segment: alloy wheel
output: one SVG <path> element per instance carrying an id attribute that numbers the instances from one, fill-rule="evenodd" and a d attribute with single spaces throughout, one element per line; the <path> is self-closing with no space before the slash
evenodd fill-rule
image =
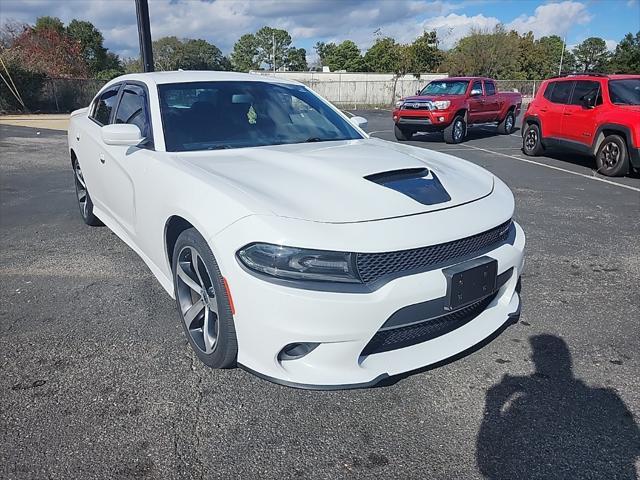
<path id="1" fill-rule="evenodd" d="M 87 210 L 88 206 L 88 202 L 86 185 L 79 162 L 76 161 L 74 167 L 75 187 L 78 201 L 81 213 L 84 218 L 86 218 L 88 213 Z"/>
<path id="2" fill-rule="evenodd" d="M 506 119 L 505 122 L 505 129 L 507 133 L 511 133 L 512 130 L 514 125 L 514 119 L 512 114 L 509 114 Z"/>
<path id="3" fill-rule="evenodd" d="M 527 132 L 525 140 L 525 147 L 528 151 L 532 151 L 536 146 L 538 141 L 538 135 L 535 129 L 534 128 L 530 128 Z"/>
<path id="4" fill-rule="evenodd" d="M 462 120 L 457 120 L 454 126 L 453 139 L 457 142 L 461 140 L 463 136 L 464 132 L 464 128 Z"/>
<path id="5" fill-rule="evenodd" d="M 614 168 L 620 160 L 620 149 L 618 145 L 613 142 L 608 142 L 603 148 L 601 152 L 601 162 L 603 166 L 608 170 Z"/>
<path id="6" fill-rule="evenodd" d="M 219 331 L 218 312 L 219 312 L 217 300 L 211 277 L 201 256 L 193 246 L 186 246 L 179 252 L 176 267 L 177 281 L 176 292 L 183 320 L 193 342 L 199 350 L 206 354 L 212 353 L 216 347 Z"/>

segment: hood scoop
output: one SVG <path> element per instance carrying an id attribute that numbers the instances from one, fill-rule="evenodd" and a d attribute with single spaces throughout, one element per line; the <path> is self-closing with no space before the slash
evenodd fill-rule
<path id="1" fill-rule="evenodd" d="M 409 168 L 378 173 L 369 175 L 364 177 L 365 179 L 403 194 L 424 205 L 431 205 L 445 203 L 452 199 L 434 172 L 426 168 Z"/>

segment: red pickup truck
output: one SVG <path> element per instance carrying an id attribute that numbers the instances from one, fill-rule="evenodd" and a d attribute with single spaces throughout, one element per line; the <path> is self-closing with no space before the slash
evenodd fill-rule
<path id="1" fill-rule="evenodd" d="M 513 131 L 516 119 L 520 111 L 522 100 L 522 94 L 513 92 L 497 92 L 495 81 L 489 78 L 475 77 L 451 77 L 432 81 L 414 96 L 403 98 L 397 102 L 393 111 L 395 137 L 400 141 L 409 140 L 415 132 L 426 132 L 443 131 L 445 143 L 461 143 L 467 134 L 467 125 L 490 123 L 497 123 L 499 134 L 509 134 Z"/>

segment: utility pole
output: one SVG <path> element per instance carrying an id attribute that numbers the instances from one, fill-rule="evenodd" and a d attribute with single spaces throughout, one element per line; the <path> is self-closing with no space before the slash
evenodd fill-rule
<path id="1" fill-rule="evenodd" d="M 275 32 L 272 32 L 272 36 L 273 56 L 273 68 L 274 74 L 276 71 L 276 51 L 275 36 Z"/>
<path id="2" fill-rule="evenodd" d="M 563 47 L 559 66 L 558 75 L 561 75 L 563 62 L 564 53 L 566 45 L 566 34 L 563 40 Z"/>
<path id="3" fill-rule="evenodd" d="M 154 65 L 151 39 L 149 13 L 148 6 L 148 0 L 135 0 L 140 49 L 143 71 L 146 72 L 154 72 Z"/>

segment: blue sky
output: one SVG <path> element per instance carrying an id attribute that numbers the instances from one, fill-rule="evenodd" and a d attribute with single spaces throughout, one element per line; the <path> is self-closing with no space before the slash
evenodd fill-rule
<path id="1" fill-rule="evenodd" d="M 407 43 L 425 30 L 436 29 L 444 47 L 449 48 L 472 28 L 493 28 L 498 22 L 521 32 L 532 31 L 537 37 L 551 34 L 566 35 L 570 47 L 590 36 L 603 37 L 612 50 L 625 33 L 640 31 L 640 2 L 636 0 L 568 0 L 564 1 L 524 0 L 460 0 L 456 1 L 432 0 L 149 0 L 153 38 L 169 35 L 193 38 L 203 38 L 217 45 L 225 54 L 230 52 L 236 39 L 244 33 L 252 32 L 265 25 L 287 29 L 292 35 L 295 46 L 307 48 L 309 60 L 314 60 L 313 45 L 318 41 L 340 41 L 351 38 L 365 50 L 374 40 L 376 31 Z M 106 46 L 124 56 L 138 56 L 138 44 L 134 0 L 0 0 L 0 22 L 10 19 L 32 23 L 40 15 L 59 16 L 65 23 L 77 17 L 91 21 L 104 33 Z"/>

